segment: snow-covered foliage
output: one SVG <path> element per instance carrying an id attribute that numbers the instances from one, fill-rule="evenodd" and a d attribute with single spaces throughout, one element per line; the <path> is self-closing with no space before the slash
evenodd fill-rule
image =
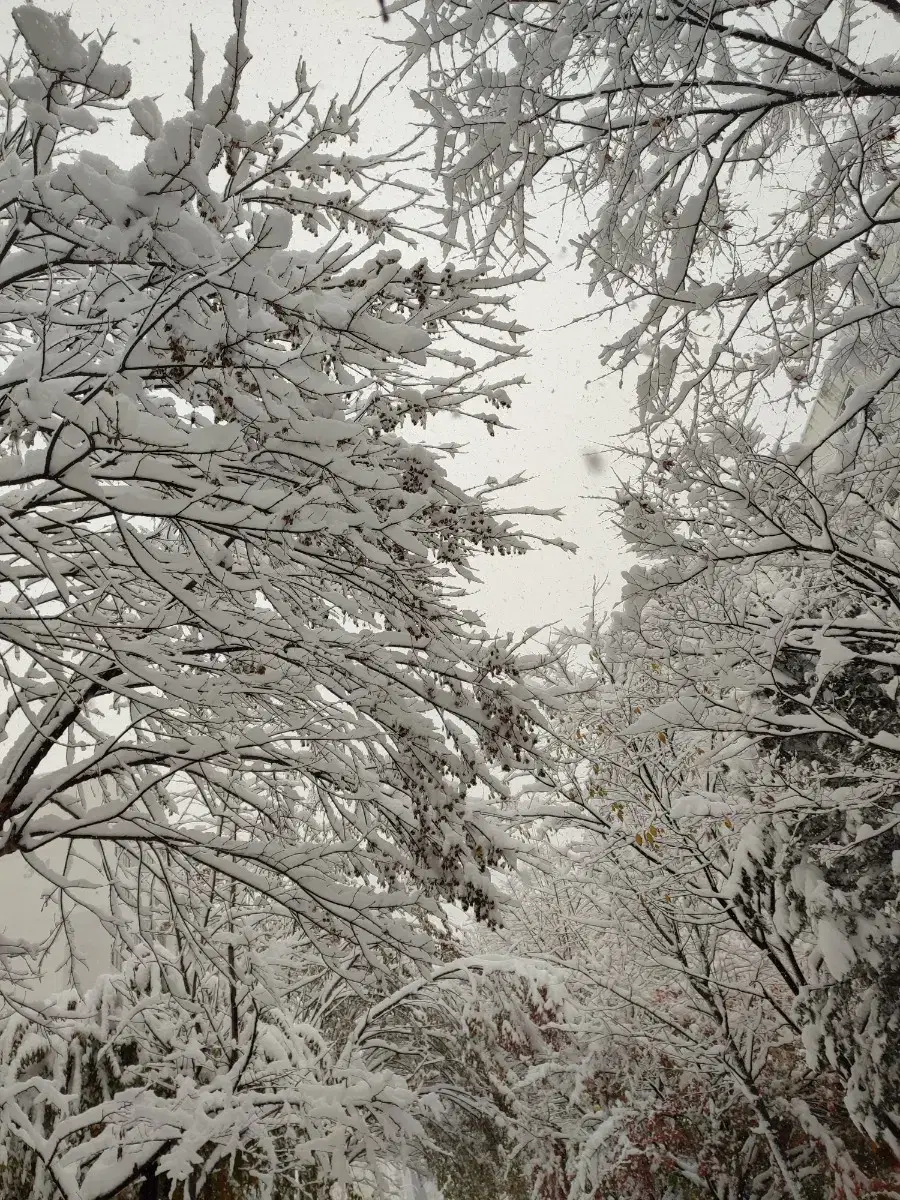
<path id="1" fill-rule="evenodd" d="M 439 413 L 469 414 L 491 430 L 508 396 L 483 373 L 516 357 L 516 324 L 504 314 L 503 279 L 415 258 L 401 224 L 410 193 L 395 183 L 373 207 L 388 161 L 355 153 L 355 105 L 315 106 L 301 66 L 290 96 L 262 121 L 241 115 L 238 92 L 247 61 L 245 4 L 237 0 L 221 78 L 205 85 L 203 52 L 195 42 L 186 112 L 166 121 L 151 98 L 127 100 L 130 74 L 72 31 L 68 19 L 28 5 L 13 10 L 20 37 L 0 87 L 6 118 L 0 130 L 0 633 L 6 705 L 0 759 L 0 868 L 18 858 L 45 879 L 56 916 L 55 946 L 0 942 L 6 1012 L 0 1104 L 3 1150 L 36 1178 L 32 1195 L 97 1200 L 159 1170 L 191 1195 L 230 1155 L 268 1187 L 311 1164 L 332 1180 L 361 1152 L 377 1163 L 385 1131 L 408 1132 L 415 1060 L 401 1046 L 392 1057 L 374 1029 L 394 990 L 430 980 L 445 897 L 492 920 L 496 898 L 489 871 L 511 853 L 491 808 L 506 770 L 532 751 L 535 711 L 512 644 L 491 639 L 456 606 L 472 552 L 519 553 L 525 542 L 493 502 L 498 484 L 466 492 L 449 479 L 444 456 L 402 431 Z M 89 993 L 46 1002 L 37 975 L 44 954 L 79 956 L 70 921 L 75 905 L 90 911 L 109 936 L 112 973 Z M 84 144 L 108 120 L 134 135 L 134 164 L 121 166 Z"/>
<path id="2" fill-rule="evenodd" d="M 634 729 L 666 731 L 670 727 L 709 731 L 724 742 L 716 754 L 733 781 L 728 790 L 751 805 L 740 832 L 729 884 L 738 898 L 746 888 L 768 906 L 767 920 L 780 938 L 810 940 L 803 975 L 795 977 L 798 1018 L 808 1053 L 843 1076 L 850 1113 L 871 1137 L 899 1142 L 900 1032 L 896 1003 L 896 965 L 900 957 L 900 816 L 896 784 L 900 746 L 896 685 L 899 666 L 898 529 L 894 508 L 898 457 L 893 420 L 872 405 L 852 427 L 831 440 L 824 470 L 803 445 L 768 452 L 758 435 L 723 418 L 680 445 L 671 441 L 647 467 L 641 487 L 622 491 L 623 528 L 638 548 L 659 561 L 631 572 L 617 634 L 640 658 L 658 661 L 679 684 L 673 699 L 637 718 Z"/>
<path id="3" fill-rule="evenodd" d="M 900 532 L 895 513 L 898 452 L 892 428 L 874 405 L 863 424 L 832 437 L 824 455 L 801 445 L 771 450 L 759 433 L 721 414 L 698 429 L 683 429 L 634 462 L 638 482 L 618 492 L 621 529 L 641 560 L 627 575 L 623 603 L 591 641 L 593 665 L 557 682 L 574 696 L 559 724 L 560 748 L 532 790 L 527 819 L 553 834 L 546 864 L 523 889 L 524 921 L 518 953 L 538 951 L 572 970 L 579 1015 L 559 1022 L 568 1065 L 557 1095 L 571 1098 L 568 1123 L 560 1120 L 560 1167 L 567 1184 L 596 1195 L 658 1195 L 666 1178 L 677 1193 L 746 1196 L 860 1195 L 897 1187 L 896 1158 L 900 1149 L 900 1021 L 896 999 L 900 958 L 900 718 L 896 687 L 900 671 Z"/>
<path id="4" fill-rule="evenodd" d="M 451 1121 L 462 1096 L 475 1106 L 483 1086 L 457 1064 L 468 1033 L 461 997 L 472 990 L 468 976 L 485 972 L 482 964 L 456 961 L 415 973 L 400 963 L 376 973 L 360 954 L 341 974 L 323 968 L 321 949 L 263 905 L 236 904 L 216 895 L 216 878 L 210 872 L 205 896 L 200 878 L 171 902 L 169 932 L 135 939 L 119 956 L 120 970 L 100 978 L 92 989 L 57 996 L 36 1021 L 30 1013 L 8 1016 L 0 1033 L 0 1095 L 3 1101 L 0 1188 L 5 1196 L 21 1188 L 36 1196 L 132 1198 L 136 1184 L 141 1196 L 242 1200 L 328 1197 L 335 1183 L 360 1195 L 389 1193 L 397 1162 L 424 1163 L 432 1124 Z M 138 872 L 123 861 L 122 874 L 137 883 Z"/>
<path id="5" fill-rule="evenodd" d="M 500 239 L 520 251 L 535 248 L 529 233 L 530 195 L 540 189 L 540 207 L 557 202 L 575 228 L 577 252 L 613 312 L 629 306 L 634 319 L 620 340 L 599 348 L 612 365 L 636 365 L 640 376 L 639 414 L 651 423 L 710 398 L 803 390 L 827 355 L 838 350 L 889 385 L 897 376 L 897 257 L 891 231 L 897 221 L 900 11 L 894 0 L 691 0 L 614 0 L 600 4 L 587 0 L 393 0 L 412 22 L 406 41 L 410 64 L 426 60 L 429 80 L 418 99 L 437 132 L 436 173 L 444 182 L 452 227 L 469 228 L 483 249 Z"/>
<path id="6" fill-rule="evenodd" d="M 531 846 L 514 887 L 517 902 L 499 934 L 477 935 L 515 955 L 543 959 L 548 981 L 539 1001 L 503 980 L 490 1026 L 478 1038 L 499 1082 L 493 1125 L 503 1133 L 507 1196 L 610 1198 L 834 1198 L 897 1194 L 900 1048 L 896 999 L 900 953 L 900 825 L 892 728 L 896 721 L 891 609 L 841 568 L 840 557 L 766 552 L 745 507 L 747 557 L 740 566 L 712 549 L 735 548 L 737 522 L 728 520 L 726 498 L 766 462 L 749 437 L 741 455 L 729 461 L 688 450 L 626 502 L 625 522 L 655 563 L 632 573 L 629 600 L 612 622 L 590 633 L 591 664 L 584 667 L 584 643 L 554 684 L 569 695 L 541 770 L 518 806 Z M 783 522 L 791 527 L 789 478 L 802 485 L 789 466 L 777 497 Z M 658 546 L 665 528 L 680 543 L 663 558 Z M 642 521 L 659 515 L 654 539 L 643 540 Z M 859 513 L 850 528 L 865 537 Z"/>
<path id="7" fill-rule="evenodd" d="M 635 565 L 612 623 L 592 642 L 597 667 L 570 680 L 558 764 L 546 762 L 523 820 L 549 837 L 546 862 L 522 885 L 518 951 L 550 956 L 570 975 L 525 1063 L 511 1067 L 509 1127 L 524 1180 L 547 1196 L 843 1197 L 896 1188 L 900 1149 L 900 790 L 900 572 L 897 279 L 900 273 L 899 7 L 891 0 L 702 0 L 698 3 L 394 0 L 408 20 L 408 64 L 428 72 L 417 99 L 436 133 L 435 175 L 443 181 L 450 229 L 467 235 L 479 253 L 540 253 L 529 218 L 556 200 L 617 337 L 597 354 L 636 380 L 636 439 L 615 510 Z M 802 445 L 775 444 L 771 431 L 791 425 L 788 399 L 820 402 Z"/>
<path id="8" fill-rule="evenodd" d="M 509 397 L 493 373 L 519 357 L 501 276 L 419 259 L 403 214 L 421 201 L 388 157 L 357 154 L 357 101 L 317 109 L 301 67 L 291 96 L 260 121 L 239 106 L 247 14 L 238 0 L 223 73 L 210 87 L 196 42 L 185 113 L 168 121 L 68 20 L 27 5 L 13 10 L 20 37 L 0 85 L 8 119 L 0 132 L 0 634 L 6 707 L 0 757 L 0 865 L 22 862 L 44 879 L 53 915 L 49 936 L 31 946 L 8 923 L 0 945 L 0 1190 L 44 1200 L 319 1199 L 389 1194 L 405 1164 L 438 1180 L 448 1199 L 839 1200 L 900 1191 L 900 706 L 900 450 L 895 429 L 896 121 L 900 79 L 884 56 L 895 2 L 688 4 L 395 0 L 416 21 L 408 50 L 433 68 L 421 100 L 436 125 L 453 238 L 467 223 L 480 261 L 507 236 L 527 251 L 527 198 L 539 177 L 552 178 L 590 214 L 579 245 L 597 284 L 636 318 L 608 361 L 643 364 L 636 414 L 644 437 L 615 499 L 620 528 L 636 559 L 613 621 L 541 671 L 458 607 L 478 553 L 520 553 L 526 545 L 489 485 L 463 490 L 423 435 L 433 416 L 452 413 L 493 430 Z M 828 421 L 803 444 L 776 445 L 741 415 L 816 378 L 829 381 Z M 103 929 L 110 962 L 91 988 L 80 987 L 78 916 Z M 83 144 L 106 122 L 124 121 L 140 151 L 125 166 Z M 485 921 L 451 937 L 442 903 L 450 899 Z M 49 998 L 42 973 L 62 956 L 71 987 Z M 501 887 L 497 871 L 518 852 L 526 867 Z"/>
<path id="9" fill-rule="evenodd" d="M 541 1041 L 522 1042 L 507 1081 L 506 1116 L 499 1119 L 508 1140 L 512 1193 L 528 1178 L 530 1195 L 548 1200 L 574 1196 L 651 1198 L 664 1197 L 847 1197 L 896 1190 L 896 1165 L 890 1150 L 874 1146 L 854 1128 L 841 1101 L 841 1085 L 834 1071 L 811 1069 L 790 1013 L 790 994 L 767 951 L 713 895 L 727 861 L 723 852 L 709 868 L 691 841 L 689 820 L 661 817 L 647 849 L 646 802 L 631 820 L 612 765 L 603 775 L 623 815 L 610 811 L 606 797 L 594 796 L 579 835 L 547 849 L 541 869 L 519 889 L 520 909 L 508 930 L 520 951 L 552 958 L 559 967 L 562 1001 L 546 1004 L 537 1026 Z M 597 758 L 616 750 L 619 764 L 628 752 L 639 780 L 638 752 L 624 739 L 619 744 L 593 745 Z"/>

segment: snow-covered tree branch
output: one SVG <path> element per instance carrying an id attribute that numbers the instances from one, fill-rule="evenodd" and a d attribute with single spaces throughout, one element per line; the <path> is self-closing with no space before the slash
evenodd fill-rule
<path id="1" fill-rule="evenodd" d="M 540 239 L 528 231 L 537 206 L 557 205 L 595 288 L 605 294 L 595 313 L 628 313 L 629 325 L 597 349 L 614 368 L 633 366 L 639 376 L 637 415 L 652 424 L 702 408 L 707 401 L 809 397 L 809 387 L 837 355 L 890 384 L 897 377 L 896 258 L 900 77 L 896 69 L 897 7 L 872 0 L 753 2 L 742 0 L 628 0 L 507 3 L 503 0 L 394 0 L 412 22 L 406 41 L 410 65 L 426 59 L 430 74 L 418 100 L 437 132 L 436 173 L 444 182 L 451 227 L 467 228 L 484 252 L 499 242 L 520 252 L 540 249 Z"/>
<path id="2" fill-rule="evenodd" d="M 452 411 L 493 428 L 509 399 L 497 372 L 518 356 L 502 278 L 415 257 L 402 218 L 410 197 L 382 157 L 357 154 L 355 104 L 316 106 L 301 65 L 290 96 L 261 121 L 240 114 L 240 82 L 249 58 L 244 0 L 237 0 L 221 78 L 205 84 L 203 52 L 195 41 L 187 110 L 166 122 L 151 98 L 129 100 L 130 74 L 58 16 L 26 4 L 13 12 L 20 36 L 0 88 L 0 296 L 3 342 L 0 381 L 0 631 L 5 707 L 0 775 L 0 869 L 19 860 L 45 879 L 57 919 L 45 943 L 0 942 L 7 1013 L 0 1094 L 5 1151 L 31 1171 L 36 1195 L 99 1200 L 160 1172 L 193 1197 L 225 1160 L 238 1161 L 269 1189 L 307 1169 L 339 1181 L 357 1154 L 379 1158 L 373 1122 L 398 1133 L 415 1093 L 409 1057 L 335 1048 L 367 1010 L 433 966 L 445 897 L 492 921 L 497 896 L 489 871 L 512 852 L 491 804 L 505 789 L 502 772 L 531 754 L 538 715 L 514 644 L 489 638 L 457 605 L 474 553 L 520 553 L 526 545 L 510 518 L 491 512 L 494 488 L 465 492 L 446 474 L 446 457 L 402 429 Z M 77 962 L 73 910 L 88 911 L 108 934 L 115 970 L 86 994 L 45 1004 L 37 978 L 58 954 Z M 133 163 L 121 166 L 84 145 L 109 120 L 135 135 Z M 348 1029 L 327 1021 L 343 1005 Z"/>

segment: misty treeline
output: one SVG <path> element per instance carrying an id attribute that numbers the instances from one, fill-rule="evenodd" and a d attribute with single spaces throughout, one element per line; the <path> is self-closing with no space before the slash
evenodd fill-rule
<path id="1" fill-rule="evenodd" d="M 240 94 L 255 22 L 281 18 L 236 0 L 223 60 L 212 61 L 192 34 L 184 99 L 135 97 L 111 38 L 78 34 L 75 17 L 22 4 L 0 79 L 0 710 L 0 1194 L 47 1200 L 359 1200 L 439 1189 L 445 1200 L 840 1200 L 900 1193 L 900 229 L 900 7 L 891 0 L 396 0 L 386 5 L 396 61 L 381 87 L 332 101 L 311 86 L 302 63 L 263 114 Z M 510 308 L 523 287 L 539 291 L 557 220 L 590 293 L 579 328 L 631 404 L 631 433 L 614 449 L 597 519 L 615 522 L 628 568 L 622 591 L 581 627 L 493 637 L 467 600 L 484 557 L 549 545 L 552 512 L 522 508 L 502 444 L 530 340 Z M 390 88 L 411 90 L 419 119 L 393 151 L 367 151 L 360 134 Z M 462 486 L 455 458 L 460 429 L 494 438 L 497 472 L 481 486 Z M 37 880 L 41 921 L 23 921 Z"/>

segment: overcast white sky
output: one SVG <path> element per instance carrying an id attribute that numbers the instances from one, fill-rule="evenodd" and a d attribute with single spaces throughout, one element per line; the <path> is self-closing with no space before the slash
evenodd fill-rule
<path id="1" fill-rule="evenodd" d="M 457 475 L 467 483 L 524 471 L 533 481 L 516 493 L 522 504 L 565 509 L 564 520 L 545 529 L 580 546 L 574 557 L 552 549 L 538 550 L 524 559 L 486 559 L 479 566 L 485 585 L 471 602 L 484 613 L 490 629 L 517 630 L 550 622 L 576 622 L 589 602 L 593 580 L 609 579 L 608 599 L 615 599 L 622 562 L 612 534 L 602 521 L 598 501 L 587 498 L 610 484 L 610 472 L 594 473 L 584 455 L 626 428 L 629 394 L 597 379 L 604 326 L 595 323 L 560 329 L 568 321 L 594 310 L 583 279 L 568 266 L 571 256 L 561 244 L 559 257 L 546 273 L 546 281 L 525 288 L 516 306 L 519 319 L 533 330 L 527 342 L 532 357 L 525 367 L 530 382 L 515 395 L 509 422 L 517 428 L 489 439 L 479 428 L 452 426 L 435 434 L 435 440 L 472 438 L 466 461 L 458 461 Z M 251 0 L 247 39 L 254 56 L 247 78 L 247 99 L 256 107 L 287 92 L 298 56 L 307 59 L 309 79 L 326 95 L 349 93 L 367 60 L 372 78 L 392 65 L 394 51 L 378 39 L 386 32 L 399 35 L 403 26 L 398 18 L 385 28 L 379 18 L 377 0 Z M 80 32 L 116 28 L 117 36 L 108 53 L 112 61 L 129 61 L 134 79 L 134 95 L 157 95 L 165 114 L 180 108 L 188 77 L 189 31 L 192 24 L 207 55 L 207 81 L 219 71 L 219 51 L 233 26 L 230 0 L 71 0 L 72 25 Z M 374 103 L 372 134 L 381 145 L 404 139 L 413 114 L 403 86 Z M 17 0 L 0 0 L 0 49 L 5 48 L 12 31 L 11 11 Z M 547 223 L 547 235 L 555 244 L 566 241 L 555 224 Z M 37 0 L 44 7 L 60 11 L 67 5 L 59 0 Z"/>

